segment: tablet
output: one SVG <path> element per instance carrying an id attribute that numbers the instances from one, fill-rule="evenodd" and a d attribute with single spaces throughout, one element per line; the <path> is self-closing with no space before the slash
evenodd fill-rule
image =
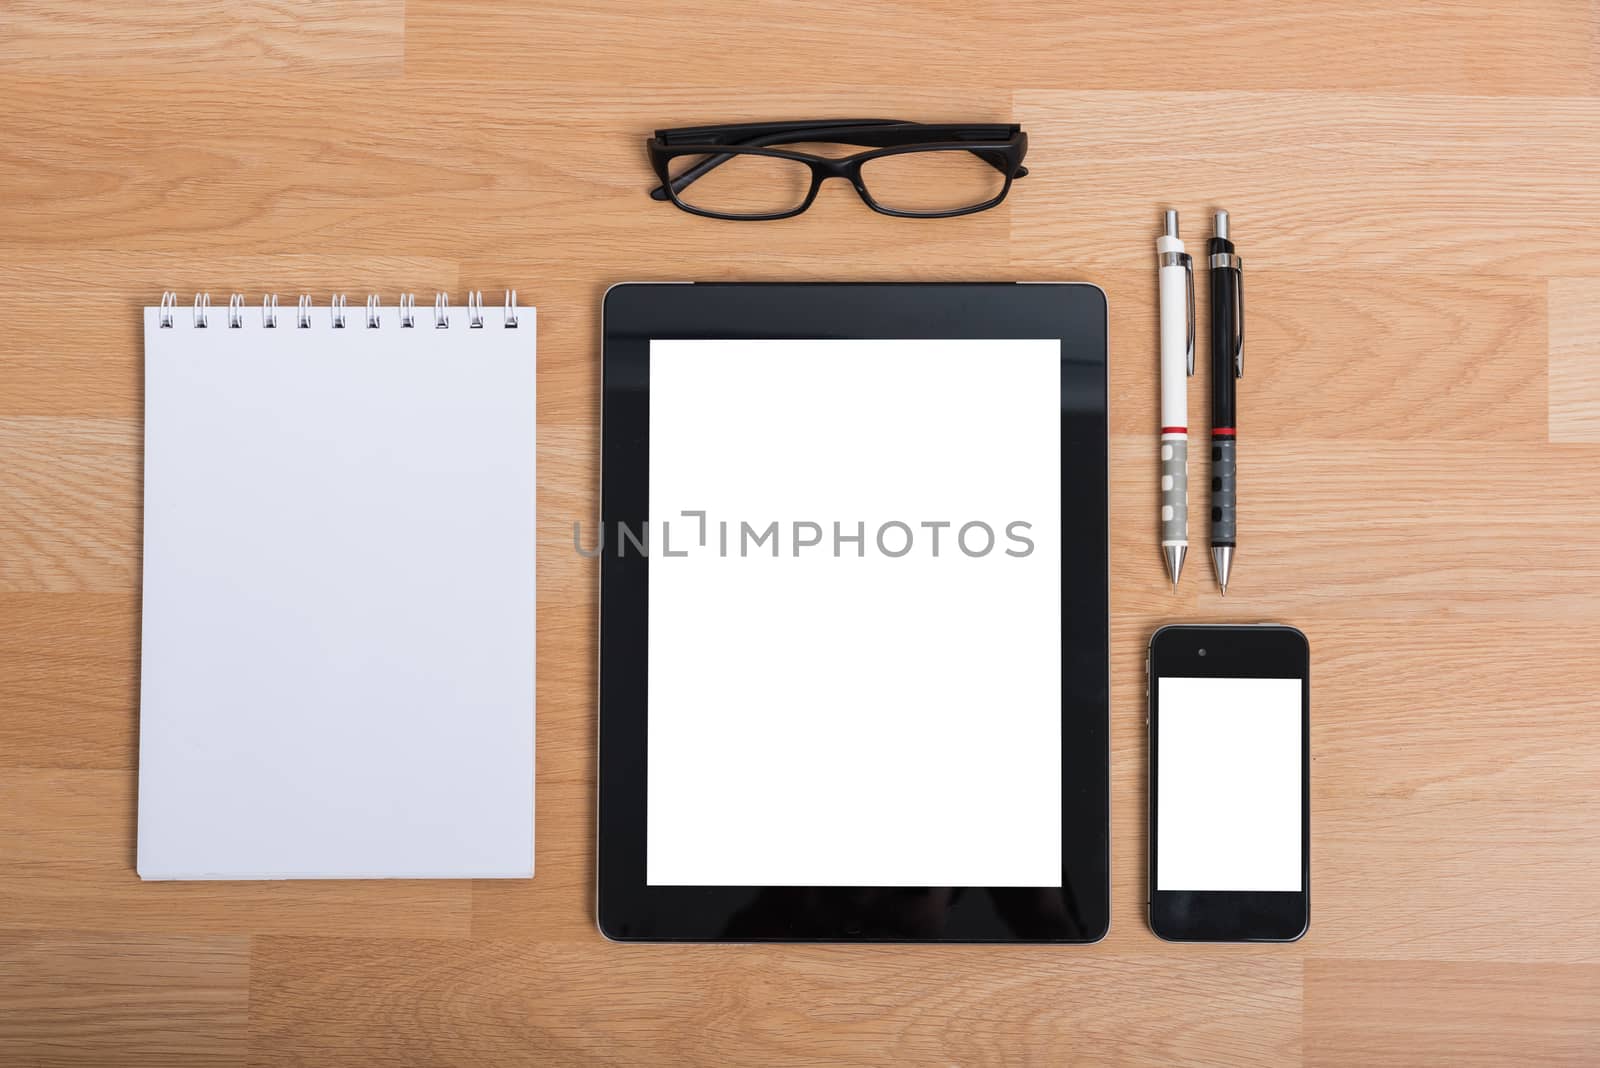
<path id="1" fill-rule="evenodd" d="M 616 285 L 605 295 L 600 527 L 576 532 L 578 551 L 601 555 L 597 903 L 599 929 L 615 940 L 1094 942 L 1108 927 L 1108 617 L 1106 305 L 1100 289 L 1082 284 L 645 284 Z"/>

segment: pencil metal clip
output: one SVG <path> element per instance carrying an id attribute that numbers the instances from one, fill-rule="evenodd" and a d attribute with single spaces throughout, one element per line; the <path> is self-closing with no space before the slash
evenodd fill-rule
<path id="1" fill-rule="evenodd" d="M 1195 372 L 1196 312 L 1195 305 L 1195 287 L 1192 269 L 1192 258 L 1190 254 L 1182 253 L 1180 259 L 1185 270 L 1188 305 L 1187 314 L 1187 347 L 1186 351 L 1187 375 L 1192 377 Z"/>
<path id="2" fill-rule="evenodd" d="M 1158 268 L 1180 266 L 1184 269 L 1187 301 L 1186 371 L 1188 376 L 1193 376 L 1195 372 L 1196 312 L 1195 287 L 1192 266 L 1192 256 L 1185 252 L 1166 251 L 1158 253 Z M 1169 235 L 1176 237 L 1176 225 L 1175 221 L 1169 221 Z M 1175 220 L 1176 212 L 1168 212 Z"/>
<path id="3" fill-rule="evenodd" d="M 1235 313 L 1236 333 L 1234 362 L 1236 378 L 1242 378 L 1243 362 L 1244 327 L 1244 309 L 1242 260 L 1235 256 L 1235 265 L 1237 269 L 1237 284 L 1235 288 Z"/>

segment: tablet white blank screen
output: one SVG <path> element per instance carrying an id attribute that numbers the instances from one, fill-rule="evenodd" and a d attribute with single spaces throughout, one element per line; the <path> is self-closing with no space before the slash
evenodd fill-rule
<path id="1" fill-rule="evenodd" d="M 657 885 L 842 886 L 1061 886 L 1060 341 L 1044 340 L 655 340 L 650 349 L 647 882 Z"/>

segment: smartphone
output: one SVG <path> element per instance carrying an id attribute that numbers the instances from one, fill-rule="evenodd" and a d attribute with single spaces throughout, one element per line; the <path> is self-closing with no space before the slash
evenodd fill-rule
<path id="1" fill-rule="evenodd" d="M 1301 938 L 1309 926 L 1310 876 L 1309 644 L 1303 633 L 1287 625 L 1179 625 L 1163 627 L 1152 636 L 1148 650 L 1149 798 L 1149 924 L 1157 936 L 1170 941 L 1290 942 Z"/>

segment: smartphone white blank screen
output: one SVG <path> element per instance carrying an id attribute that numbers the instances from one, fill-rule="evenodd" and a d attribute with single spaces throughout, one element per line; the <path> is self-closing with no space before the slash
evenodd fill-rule
<path id="1" fill-rule="evenodd" d="M 1062 879 L 1060 420 L 1060 340 L 653 340 L 650 351 L 649 500 L 653 544 L 648 570 L 647 882 L 652 885 L 1057 887 Z M 660 523 L 669 523 L 672 557 L 662 551 Z M 1018 521 L 1031 550 L 1007 532 Z"/>
<path id="2" fill-rule="evenodd" d="M 1156 890 L 1165 891 L 1302 891 L 1302 679 L 1160 677 L 1158 685 Z"/>

